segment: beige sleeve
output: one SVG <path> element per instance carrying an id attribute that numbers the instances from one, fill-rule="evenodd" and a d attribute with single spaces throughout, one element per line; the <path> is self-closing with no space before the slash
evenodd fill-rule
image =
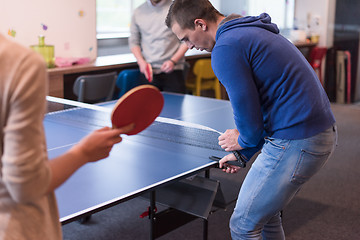
<path id="1" fill-rule="evenodd" d="M 9 113 L 6 125 L 4 129 L 4 149 L 2 162 L 3 164 L 2 170 L 3 180 L 12 198 L 18 202 L 28 202 L 43 196 L 47 189 L 50 179 L 50 170 L 46 163 L 47 159 L 47 152 L 43 124 L 43 120 L 46 104 L 45 98 L 47 91 L 47 76 L 45 64 L 37 54 L 30 53 L 16 66 L 9 90 Z"/>

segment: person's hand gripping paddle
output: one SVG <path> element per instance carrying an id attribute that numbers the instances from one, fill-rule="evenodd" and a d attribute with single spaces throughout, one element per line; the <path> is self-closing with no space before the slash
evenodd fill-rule
<path id="1" fill-rule="evenodd" d="M 141 85 L 130 90 L 126 93 L 118 100 L 113 109 L 111 115 L 112 128 L 117 128 L 125 126 L 129 124 L 134 123 L 135 125 L 134 129 L 126 134 L 128 135 L 134 135 L 142 131 L 150 125 L 157 117 L 160 113 L 162 109 L 164 104 L 164 100 L 163 96 L 159 90 L 155 87 L 151 85 Z"/>

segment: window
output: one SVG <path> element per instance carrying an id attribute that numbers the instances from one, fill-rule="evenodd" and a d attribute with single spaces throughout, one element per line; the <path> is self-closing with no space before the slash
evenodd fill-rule
<path id="1" fill-rule="evenodd" d="M 129 28 L 132 14 L 133 10 L 141 4 L 145 2 L 145 0 L 96 0 L 96 5 L 97 37 L 98 39 L 107 38 L 112 38 L 127 37 L 129 34 Z"/>
<path id="2" fill-rule="evenodd" d="M 129 28 L 133 11 L 138 6 L 147 0 L 96 0 L 97 28 L 98 39 L 105 38 L 110 38 L 129 37 Z M 258 15 L 263 12 L 268 12 L 273 19 L 273 22 L 277 23 L 280 28 L 290 28 L 293 26 L 294 8 L 294 0 L 276 0 L 272 1 L 264 0 L 248 0 L 237 2 L 237 0 L 233 2 L 222 2 L 219 0 L 210 0 L 216 8 L 222 11 L 222 8 L 226 9 L 226 6 L 240 5 L 244 7 L 248 6 L 248 9 L 242 9 L 249 15 Z"/>
<path id="3" fill-rule="evenodd" d="M 146 1 L 147 0 L 96 0 L 97 28 L 97 39 L 116 38 L 123 38 L 129 36 L 129 30 L 131 19 L 132 14 L 134 9 Z M 215 7 L 218 7 L 218 0 L 211 0 L 214 4 Z"/>
<path id="4" fill-rule="evenodd" d="M 126 53 L 130 52 L 127 41 L 127 39 L 130 35 L 129 30 L 132 14 L 135 8 L 148 0 L 96 0 L 97 28 L 98 50 L 98 56 L 110 55 Z M 269 13 L 272 18 L 272 21 L 277 24 L 280 29 L 287 28 L 292 28 L 294 17 L 294 0 L 275 0 L 271 1 L 265 0 L 209 0 L 214 6 L 224 14 L 237 13 L 244 15 L 258 15 L 265 11 Z"/>
<path id="5" fill-rule="evenodd" d="M 272 22 L 277 24 L 280 29 L 292 28 L 294 23 L 293 24 L 294 16 L 294 0 L 275 0 L 271 1 L 265 0 L 248 0 L 248 8 L 249 6 L 248 13 L 250 15 L 258 15 L 263 12 L 267 12 L 272 18 Z"/>

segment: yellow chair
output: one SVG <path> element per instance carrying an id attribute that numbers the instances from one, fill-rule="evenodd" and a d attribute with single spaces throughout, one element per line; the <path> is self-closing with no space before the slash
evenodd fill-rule
<path id="1" fill-rule="evenodd" d="M 186 82 L 186 88 L 192 91 L 193 95 L 200 96 L 201 96 L 201 91 L 204 90 L 213 90 L 217 99 L 221 99 L 221 89 L 219 81 L 215 75 L 212 69 L 211 64 L 211 59 L 200 59 L 195 62 L 193 69 L 193 72 L 195 76 L 195 79 L 188 78 Z"/>

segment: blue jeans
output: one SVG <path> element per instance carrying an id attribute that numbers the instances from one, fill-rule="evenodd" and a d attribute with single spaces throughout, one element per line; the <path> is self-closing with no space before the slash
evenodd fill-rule
<path id="1" fill-rule="evenodd" d="M 261 151 L 248 173 L 242 185 L 234 211 L 230 220 L 230 226 L 232 239 L 236 240 L 241 239 L 272 239 L 276 240 L 285 239 L 281 221 L 280 212 L 291 200 L 300 189 L 302 185 L 324 166 L 335 148 L 337 140 L 337 134 L 336 125 L 315 136 L 306 139 L 294 140 L 287 140 L 271 138 L 266 138 L 265 143 Z"/>

